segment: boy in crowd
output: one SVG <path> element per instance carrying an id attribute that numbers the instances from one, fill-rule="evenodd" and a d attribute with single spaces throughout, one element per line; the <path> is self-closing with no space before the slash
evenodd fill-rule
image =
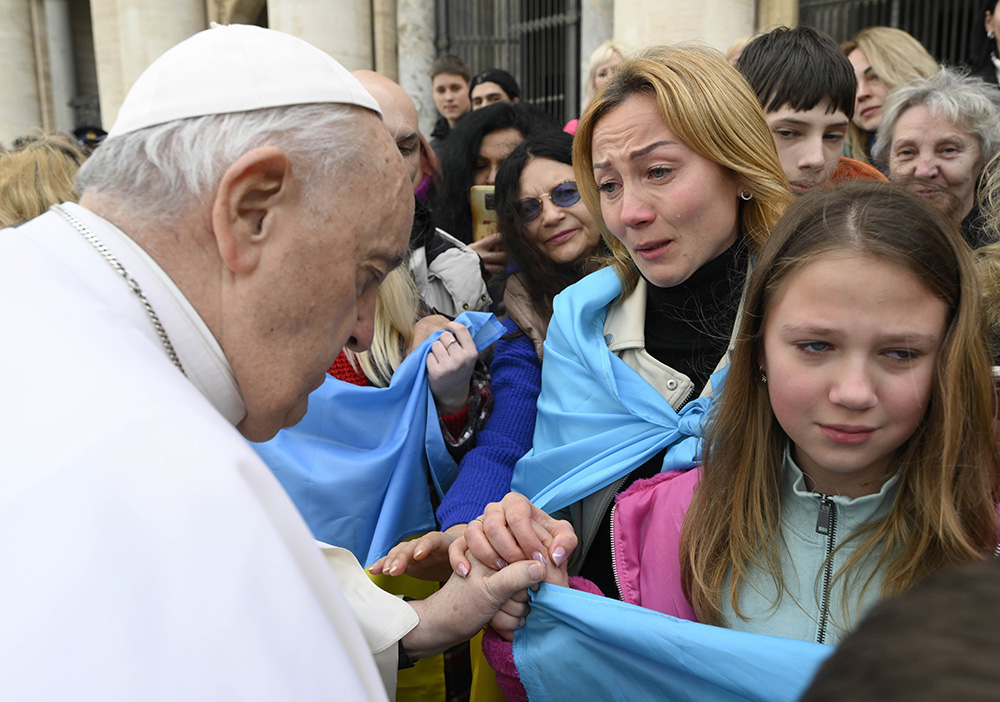
<path id="1" fill-rule="evenodd" d="M 828 35 L 809 27 L 788 28 L 782 27 L 756 38 L 747 45 L 736 64 L 751 86 L 762 106 L 784 171 L 796 196 L 843 179 L 862 178 L 885 180 L 875 169 L 864 169 L 863 165 L 841 157 L 844 140 L 855 106 L 856 80 L 852 66 L 838 46 Z"/>
<path id="2" fill-rule="evenodd" d="M 445 54 L 437 58 L 432 65 L 431 71 L 433 96 L 437 108 L 441 116 L 436 123 L 431 134 L 431 145 L 436 151 L 441 142 L 445 140 L 457 120 L 472 109 L 469 95 L 471 71 L 462 59 L 452 54 Z"/>

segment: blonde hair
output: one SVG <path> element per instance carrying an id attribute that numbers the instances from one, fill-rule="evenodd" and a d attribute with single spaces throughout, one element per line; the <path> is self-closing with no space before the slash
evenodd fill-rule
<path id="1" fill-rule="evenodd" d="M 419 299 L 416 285 L 405 263 L 390 272 L 377 290 L 373 341 L 369 350 L 359 353 L 345 349 L 345 356 L 355 370 L 363 373 L 374 387 L 388 387 L 394 372 L 402 362 L 412 341 L 413 328 L 419 313 Z"/>
<path id="2" fill-rule="evenodd" d="M 585 93 L 585 100 L 589 103 L 595 95 L 595 83 L 597 76 L 597 72 L 600 66 L 610 59 L 616 54 L 624 59 L 630 52 L 630 48 L 622 42 L 617 42 L 613 40 L 607 40 L 598 46 L 592 53 L 589 59 L 588 72 L 588 76 Z"/>
<path id="3" fill-rule="evenodd" d="M 662 121 L 690 148 L 703 157 L 727 169 L 738 177 L 740 185 L 753 196 L 741 208 L 741 230 L 754 254 L 762 245 L 792 198 L 759 102 L 744 78 L 714 49 L 698 45 L 654 46 L 635 54 L 620 64 L 614 77 L 587 109 L 579 121 L 573 152 L 574 173 L 583 199 L 599 226 L 604 240 L 611 253 L 612 264 L 622 282 L 623 298 L 633 291 L 640 277 L 626 247 L 610 232 L 602 216 L 599 192 L 593 174 L 592 138 L 595 127 L 603 117 L 635 95 L 655 95 Z"/>
<path id="4" fill-rule="evenodd" d="M 64 140 L 51 137 L 45 137 L 31 142 L 22 148 L 0 153 L 0 228 L 21 224 L 42 214 L 52 205 L 68 201 L 73 202 L 78 201 L 78 193 L 74 183 L 77 172 L 85 159 L 82 151 Z"/>
<path id="5" fill-rule="evenodd" d="M 939 71 L 940 65 L 918 40 L 903 30 L 890 27 L 877 26 L 864 29 L 853 38 L 840 46 L 844 53 L 849 56 L 856 49 L 861 50 L 867 58 L 874 72 L 890 91 L 898 87 L 923 78 L 928 78 Z M 870 163 L 869 143 L 870 135 L 852 122 L 848 126 L 846 142 L 851 151 L 851 157 L 864 163 Z"/>
<path id="6" fill-rule="evenodd" d="M 994 334 L 1000 334 L 1000 242 L 995 242 L 982 247 L 975 251 L 977 262 L 977 271 L 985 302 L 985 311 L 988 324 Z M 1000 231 L 1000 152 L 984 167 L 978 196 L 980 212 L 986 226 L 992 232 Z"/>
<path id="7" fill-rule="evenodd" d="M 847 538 L 861 543 L 855 554 L 838 568 L 835 578 L 856 585 L 857 564 L 872 558 L 884 575 L 881 595 L 897 594 L 943 566 L 987 557 L 997 545 L 1000 456 L 993 428 L 996 405 L 982 315 L 982 306 L 971 252 L 954 223 L 927 201 L 901 187 L 877 183 L 854 183 L 802 197 L 791 207 L 764 248 L 749 279 L 744 310 L 725 385 L 711 416 L 702 478 L 683 523 L 681 554 L 685 591 L 700 621 L 719 625 L 726 578 L 730 579 L 729 599 L 739 617 L 739 595 L 754 565 L 768 572 L 782 593 L 780 503 L 782 456 L 789 439 L 775 417 L 759 369 L 768 310 L 792 273 L 826 253 L 848 250 L 898 265 L 914 275 L 948 307 L 948 318 L 925 415 L 911 437 L 899 448 L 893 462 L 900 475 L 898 494 L 887 516 Z M 854 590 L 844 589 L 845 610 L 850 593 L 860 600 L 870 580 Z"/>

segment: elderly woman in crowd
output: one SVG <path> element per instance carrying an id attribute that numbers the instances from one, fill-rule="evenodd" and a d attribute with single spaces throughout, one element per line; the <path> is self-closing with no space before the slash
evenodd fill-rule
<path id="1" fill-rule="evenodd" d="M 889 27 L 868 27 L 840 46 L 854 67 L 857 82 L 856 105 L 846 139 L 844 155 L 869 164 L 873 138 L 883 118 L 883 105 L 890 91 L 902 85 L 931 75 L 939 70 L 939 65 L 918 40 L 903 30 Z"/>
<path id="2" fill-rule="evenodd" d="M 977 188 L 985 166 L 1000 150 L 1000 90 L 976 77 L 967 76 L 950 69 L 943 69 L 931 77 L 899 88 L 890 94 L 885 104 L 883 120 L 878 130 L 873 158 L 888 169 L 891 180 L 903 184 L 932 201 L 959 223 L 967 242 L 976 249 L 996 239 L 995 231 L 984 223 L 976 203 Z"/>

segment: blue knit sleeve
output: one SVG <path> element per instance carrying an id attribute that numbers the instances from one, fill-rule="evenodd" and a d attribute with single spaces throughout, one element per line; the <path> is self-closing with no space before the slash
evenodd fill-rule
<path id="1" fill-rule="evenodd" d="M 510 489 L 510 482 L 515 464 L 531 447 L 536 415 L 536 404 L 541 382 L 541 365 L 530 337 L 520 334 L 512 338 L 502 338 L 497 341 L 491 369 L 491 386 L 494 397 L 494 411 L 476 437 L 476 444 L 461 461 L 459 475 L 440 504 L 437 515 L 442 531 L 454 525 L 468 522 L 480 515 L 486 504 L 501 499 Z M 503 322 L 509 334 L 519 333 L 519 327 L 509 319 Z"/>

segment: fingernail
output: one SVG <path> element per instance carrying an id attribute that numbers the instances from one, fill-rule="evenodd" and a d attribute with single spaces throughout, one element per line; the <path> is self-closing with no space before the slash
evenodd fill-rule
<path id="1" fill-rule="evenodd" d="M 557 547 L 553 553 L 552 557 L 553 561 L 557 566 L 562 564 L 566 559 L 567 555 L 565 549 L 562 547 Z"/>
<path id="2" fill-rule="evenodd" d="M 498 570 L 505 568 L 508 564 L 504 559 L 500 558 L 499 558 L 495 561 L 495 565 Z"/>
<path id="3" fill-rule="evenodd" d="M 457 569 L 458 572 L 461 577 L 466 577 L 469 572 L 468 566 L 463 563 L 460 563 Z"/>
<path id="4" fill-rule="evenodd" d="M 540 581 L 544 576 L 544 567 L 540 563 L 534 562 L 528 568 L 528 574 L 530 579 L 535 582 Z"/>
<path id="5" fill-rule="evenodd" d="M 419 547 L 415 550 L 414 555 L 415 559 L 416 558 L 420 556 L 423 552 L 424 551 L 423 547 Z"/>
<path id="6" fill-rule="evenodd" d="M 545 558 L 542 553 L 537 551 L 532 554 L 532 559 L 540 563 L 544 566 L 546 562 Z"/>
<path id="7" fill-rule="evenodd" d="M 397 564 L 393 562 L 393 565 L 389 567 L 388 573 L 391 575 L 395 575 L 396 567 L 397 569 Z"/>

